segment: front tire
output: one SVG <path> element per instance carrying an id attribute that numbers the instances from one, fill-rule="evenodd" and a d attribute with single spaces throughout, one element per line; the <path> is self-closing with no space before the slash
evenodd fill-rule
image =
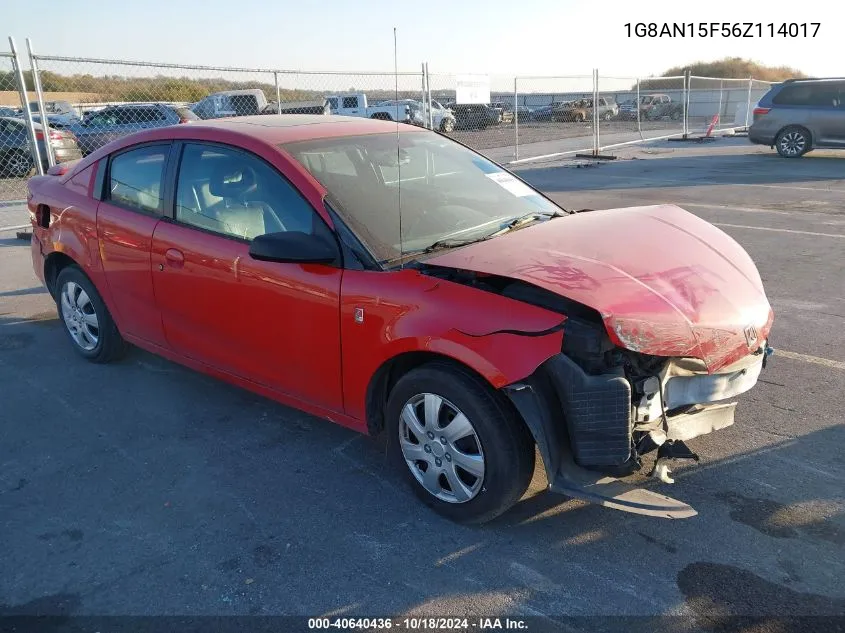
<path id="1" fill-rule="evenodd" d="M 445 362 L 433 362 L 412 370 L 399 379 L 389 395 L 386 411 L 389 458 L 404 475 L 417 496 L 435 511 L 455 521 L 465 523 L 482 523 L 493 519 L 511 508 L 526 491 L 534 472 L 534 445 L 529 431 L 504 399 L 480 379 L 466 370 Z"/>
<path id="2" fill-rule="evenodd" d="M 798 126 L 790 126 L 781 131 L 778 135 L 775 144 L 778 152 L 782 157 L 789 158 L 797 158 L 802 156 L 811 149 L 811 139 L 810 134 L 805 128 Z"/>
<path id="3" fill-rule="evenodd" d="M 451 133 L 455 128 L 455 120 L 451 118 L 444 118 L 441 124 L 441 131 L 445 133 Z"/>
<path id="4" fill-rule="evenodd" d="M 123 356 L 126 350 L 126 345 L 101 297 L 93 284 L 83 272 L 75 266 L 68 266 L 59 273 L 56 283 L 56 299 L 58 311 L 64 328 L 77 352 L 91 362 L 106 363 Z"/>

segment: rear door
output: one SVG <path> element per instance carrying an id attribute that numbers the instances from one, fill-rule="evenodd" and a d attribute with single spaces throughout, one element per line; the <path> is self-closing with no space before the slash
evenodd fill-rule
<path id="1" fill-rule="evenodd" d="M 103 188 L 98 193 L 101 199 L 97 211 L 97 239 L 105 277 L 125 334 L 159 346 L 166 346 L 161 317 L 153 291 L 151 264 L 151 245 L 154 231 L 163 214 L 165 206 L 165 175 L 171 151 L 171 143 L 153 143 L 133 146 L 112 155 L 100 163 L 100 169 L 104 169 Z"/>

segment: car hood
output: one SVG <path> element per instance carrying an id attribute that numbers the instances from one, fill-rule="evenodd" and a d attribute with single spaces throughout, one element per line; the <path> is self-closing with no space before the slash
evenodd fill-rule
<path id="1" fill-rule="evenodd" d="M 699 357 L 711 373 L 758 349 L 771 329 L 773 314 L 756 267 L 744 249 L 722 230 L 674 205 L 662 205 L 587 212 L 539 223 L 503 236 L 446 252 L 426 260 L 426 264 L 461 269 L 524 281 L 595 309 L 601 316 L 614 343 L 629 350 L 659 356 Z"/>

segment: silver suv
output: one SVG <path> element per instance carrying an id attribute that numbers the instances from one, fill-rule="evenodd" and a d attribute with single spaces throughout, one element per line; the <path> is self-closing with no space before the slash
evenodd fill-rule
<path id="1" fill-rule="evenodd" d="M 749 140 L 753 143 L 775 147 L 781 156 L 792 158 L 799 157 L 812 149 L 823 148 L 845 148 L 845 77 L 824 79 L 795 79 L 773 86 L 753 110 L 753 123 L 749 129 Z"/>

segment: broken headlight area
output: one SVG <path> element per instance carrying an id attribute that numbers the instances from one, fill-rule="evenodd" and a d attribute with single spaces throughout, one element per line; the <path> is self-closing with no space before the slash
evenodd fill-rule
<path id="1" fill-rule="evenodd" d="M 558 397 L 573 459 L 580 466 L 615 476 L 625 476 L 641 468 L 642 456 L 656 450 L 658 467 L 663 459 L 698 459 L 685 445 L 684 441 L 733 425 L 736 404 L 730 400 L 754 387 L 771 350 L 765 342 L 754 352 L 715 373 L 708 373 L 705 362 L 694 358 L 670 358 L 647 355 L 613 346 L 599 322 L 572 318 L 565 323 L 563 351 L 542 365 Z M 671 481 L 663 467 L 657 474 L 665 481 Z"/>

